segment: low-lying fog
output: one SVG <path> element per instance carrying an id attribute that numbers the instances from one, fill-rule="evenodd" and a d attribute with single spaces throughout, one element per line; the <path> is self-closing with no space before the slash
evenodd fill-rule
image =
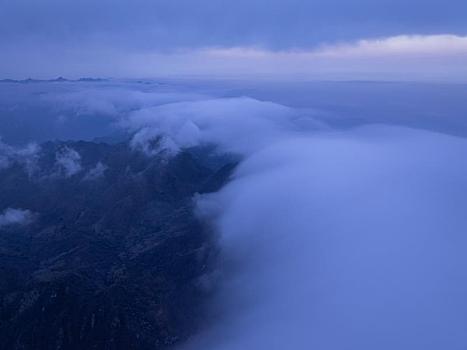
<path id="1" fill-rule="evenodd" d="M 467 86 L 442 84 L 346 82 L 286 83 L 216 82 L 173 81 L 166 82 L 107 81 L 96 83 L 3 83 L 0 87 L 0 134 L 4 139 L 0 152 L 14 154 L 15 145 L 57 138 L 115 138 L 128 131 L 132 133 L 132 145 L 150 154 L 146 144 L 161 135 L 162 145 L 174 153 L 183 148 L 204 144 L 217 144 L 220 151 L 238 154 L 242 159 L 231 181 L 220 192 L 195 198 L 200 217 L 213 225 L 220 237 L 221 255 L 216 271 L 205 279 L 215 290 L 202 329 L 183 349 L 246 349 L 393 350 L 466 349 L 467 342 Z"/>

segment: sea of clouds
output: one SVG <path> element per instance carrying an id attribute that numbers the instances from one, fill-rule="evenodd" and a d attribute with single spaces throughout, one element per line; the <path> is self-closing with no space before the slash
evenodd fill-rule
<path id="1" fill-rule="evenodd" d="M 350 349 L 465 349 L 467 320 L 467 215 L 467 145 L 465 121 L 457 118 L 467 111 L 466 103 L 448 104 L 443 93 L 452 90 L 455 96 L 467 96 L 466 86 L 384 85 L 363 86 L 356 83 L 346 86 L 334 85 L 335 91 L 327 84 L 294 90 L 300 97 L 273 88 L 206 85 L 193 87 L 189 84 L 155 85 L 151 88 L 131 82 L 88 86 L 68 85 L 68 91 L 44 89 L 38 97 L 64 119 L 82 117 L 109 118 L 105 130 L 123 130 L 131 136 L 131 146 L 151 157 L 163 153 L 171 156 L 187 147 L 214 143 L 221 153 L 237 154 L 241 160 L 230 182 L 219 192 L 194 198 L 199 216 L 210 223 L 218 233 L 221 253 L 215 271 L 205 279 L 215 286 L 201 331 L 181 348 L 190 350 L 207 349 L 231 350 L 256 349 Z M 57 158 L 67 175 L 78 170 L 79 156 L 74 150 L 66 150 Z M 321 105 L 310 92 L 323 94 Z M 1 146 L 11 154 L 20 154 L 12 148 Z M 401 94 L 406 99 L 390 98 Z M 154 147 L 154 139 L 161 141 Z"/>
<path id="2" fill-rule="evenodd" d="M 198 205 L 201 213 L 212 219 L 220 233 L 223 252 L 221 284 L 211 311 L 211 324 L 186 349 L 435 349 L 443 348 L 462 349 L 467 341 L 465 334 L 467 303 L 464 296 L 467 291 L 467 259 L 465 255 L 467 220 L 465 215 L 467 182 L 467 143 L 464 139 L 423 131 L 382 126 L 368 126 L 345 132 L 327 133 L 278 141 L 246 158 L 240 165 L 232 182 L 218 193 L 201 198 Z"/>

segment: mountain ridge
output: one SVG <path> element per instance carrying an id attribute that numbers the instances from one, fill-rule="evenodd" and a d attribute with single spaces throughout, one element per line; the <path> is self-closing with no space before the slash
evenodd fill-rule
<path id="1" fill-rule="evenodd" d="M 228 179 L 236 164 L 217 159 L 218 166 L 207 167 L 201 164 L 202 155 L 185 150 L 171 158 L 162 156 L 150 157 L 131 149 L 127 143 L 109 144 L 80 141 L 66 142 L 48 142 L 41 145 L 34 170 L 28 173 L 23 164 L 15 163 L 0 171 L 0 212 L 8 208 L 18 208 L 30 211 L 34 216 L 29 224 L 0 226 L 0 280 L 0 349 L 139 349 L 165 349 L 188 337 L 201 316 L 204 292 L 198 280 L 210 270 L 210 262 L 216 255 L 215 239 L 210 229 L 195 216 L 193 196 L 200 193 L 217 191 Z M 93 179 L 85 176 L 102 163 L 101 173 Z"/>

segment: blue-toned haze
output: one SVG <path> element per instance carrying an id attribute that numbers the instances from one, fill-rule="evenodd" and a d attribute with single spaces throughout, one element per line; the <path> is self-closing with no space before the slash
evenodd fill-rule
<path id="1" fill-rule="evenodd" d="M 178 348 L 184 350 L 463 350 L 467 349 L 467 17 L 467 2 L 463 0 L 244 0 L 232 1 L 210 0 L 79 0 L 0 0 L 0 78 L 110 77 L 102 80 L 2 81 L 0 85 L 0 171 L 14 167 L 26 169 L 27 177 L 34 179 L 44 142 L 52 140 L 86 140 L 111 144 L 122 141 L 134 159 L 171 159 L 189 149 L 214 145 L 218 154 L 240 161 L 227 184 L 216 193 L 190 195 L 198 217 L 217 234 L 219 255 L 213 266 L 197 283 L 209 297 L 197 332 Z M 54 153 L 51 179 L 67 182 L 83 176 L 83 183 L 106 179 L 109 164 L 102 160 L 89 167 L 79 149 L 67 145 Z M 0 209 L 0 231 L 25 226 L 41 217 L 41 212 L 12 204 Z"/>

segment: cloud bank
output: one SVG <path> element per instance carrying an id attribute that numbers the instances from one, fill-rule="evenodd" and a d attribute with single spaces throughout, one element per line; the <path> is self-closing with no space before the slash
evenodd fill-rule
<path id="1" fill-rule="evenodd" d="M 444 347 L 461 350 L 467 343 L 465 332 L 467 305 L 464 296 L 467 291 L 465 254 L 467 221 L 463 212 L 467 204 L 464 194 L 467 189 L 467 168 L 462 160 L 467 156 L 467 142 L 463 139 L 422 131 L 381 126 L 359 128 L 348 132 L 328 133 L 311 137 L 285 138 L 251 155 L 240 166 L 233 181 L 220 193 L 200 198 L 199 209 L 205 218 L 212 220 L 220 233 L 222 250 L 221 281 L 205 332 L 192 340 L 184 349 L 330 349 L 438 349 Z"/>
<path id="2" fill-rule="evenodd" d="M 131 113 L 123 125 L 137 132 L 132 142 L 150 156 L 154 139 L 163 138 L 156 152 L 165 148 L 174 153 L 185 147 L 216 143 L 223 152 L 241 154 L 242 160 L 231 182 L 219 193 L 197 197 L 198 214 L 219 232 L 221 253 L 218 269 L 206 279 L 217 285 L 203 330 L 181 348 L 190 350 L 207 349 L 350 349 L 463 349 L 467 343 L 465 334 L 467 307 L 464 296 L 467 292 L 465 252 L 467 223 L 465 216 L 467 181 L 467 143 L 466 139 L 434 132 L 384 125 L 368 125 L 338 131 L 324 126 L 298 110 L 273 103 L 247 98 L 223 98 L 198 101 L 180 102 L 147 108 Z"/>
<path id="3" fill-rule="evenodd" d="M 172 153 L 176 153 L 181 149 L 206 144 L 216 144 L 222 151 L 240 154 L 247 154 L 270 143 L 275 139 L 283 136 L 284 132 L 299 133 L 307 129 L 320 127 L 321 124 L 303 116 L 292 109 L 272 102 L 265 102 L 245 97 L 236 98 L 223 98 L 190 102 L 179 102 L 140 110 L 129 115 L 129 117 L 121 125 L 137 132 L 132 141 L 133 147 L 141 149 L 147 153 L 151 153 L 151 141 L 158 136 L 162 137 L 163 147 Z M 260 131 L 253 139 L 250 134 L 255 130 Z"/>

